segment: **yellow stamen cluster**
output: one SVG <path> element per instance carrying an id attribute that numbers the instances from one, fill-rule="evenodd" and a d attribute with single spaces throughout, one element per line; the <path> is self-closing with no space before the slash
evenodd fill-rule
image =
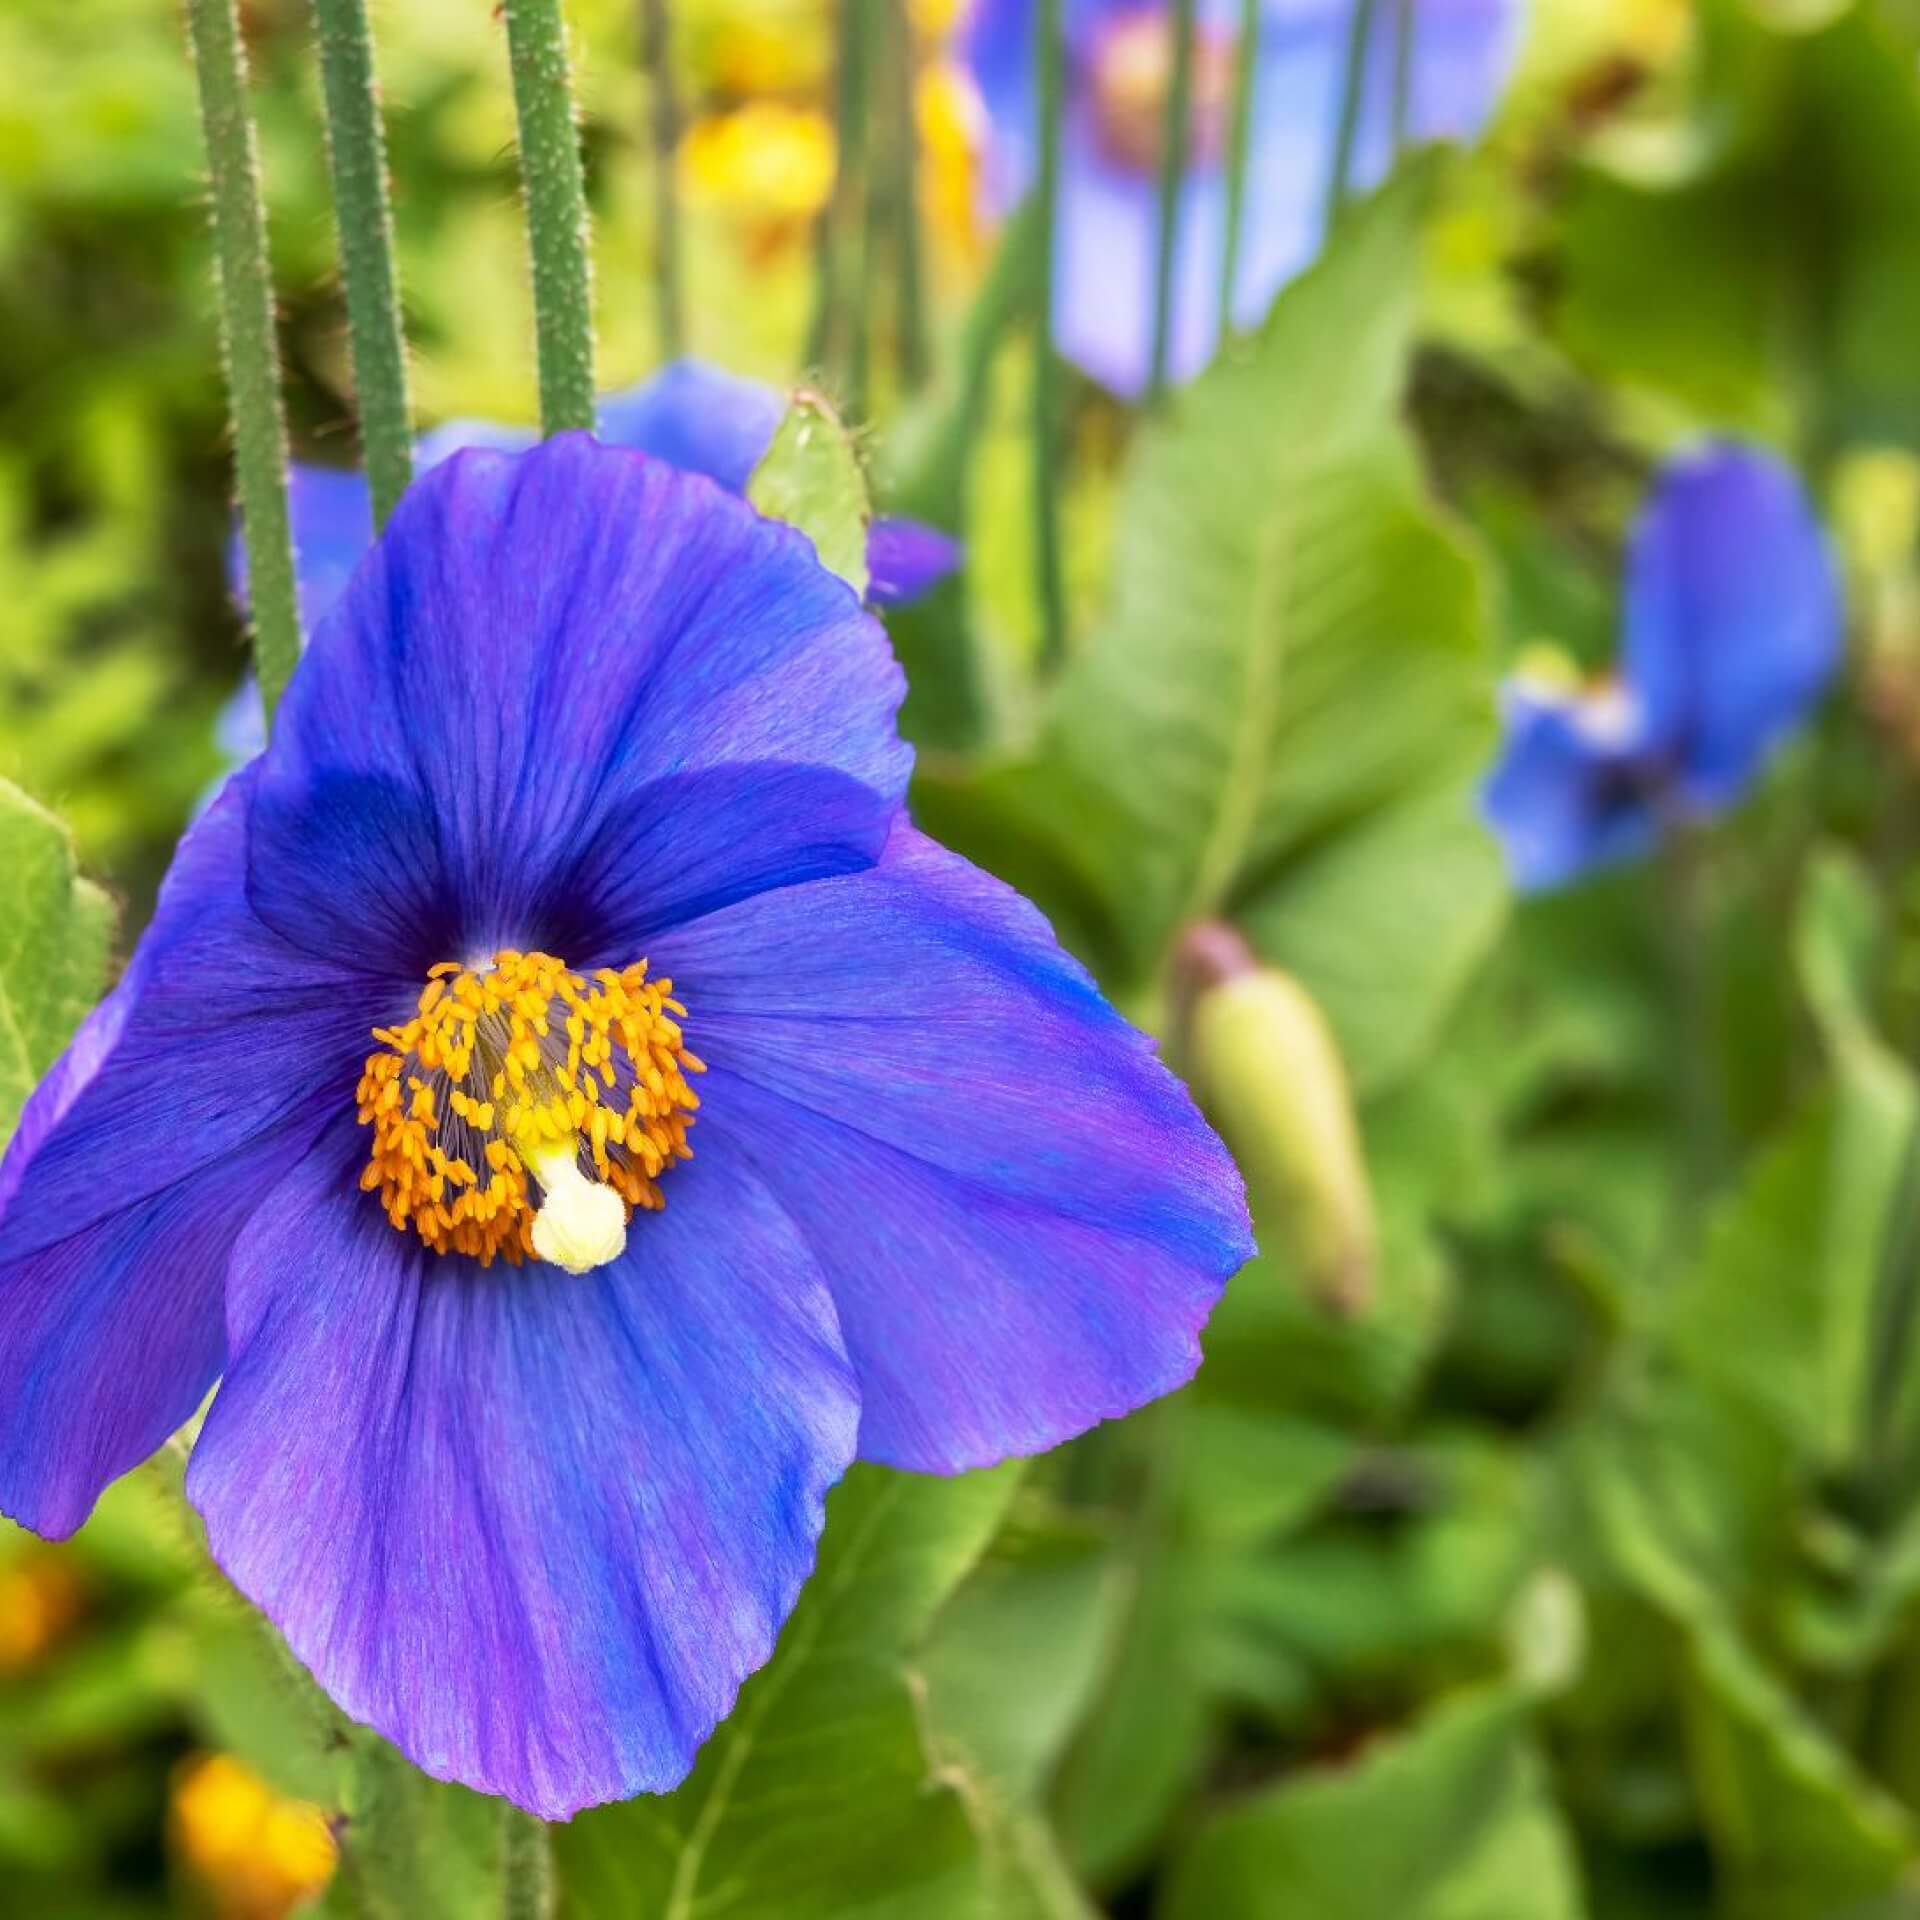
<path id="1" fill-rule="evenodd" d="M 536 1254 L 534 1225 L 544 1203 L 569 1204 L 596 1181 L 624 1201 L 626 1212 L 663 1206 L 659 1177 L 676 1162 L 693 1157 L 685 1137 L 698 1101 L 686 1078 L 705 1067 L 685 1046 L 671 980 L 648 980 L 646 963 L 580 976 L 550 955 L 505 950 L 484 970 L 446 962 L 432 968 L 415 1016 L 404 1025 L 373 1030 L 382 1049 L 369 1057 L 358 1089 L 359 1121 L 374 1131 L 362 1188 L 374 1192 L 395 1229 L 412 1229 L 433 1250 L 517 1263 Z"/>

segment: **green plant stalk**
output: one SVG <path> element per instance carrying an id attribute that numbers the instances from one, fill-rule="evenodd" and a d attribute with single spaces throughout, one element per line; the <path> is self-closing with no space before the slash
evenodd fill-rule
<path id="1" fill-rule="evenodd" d="M 595 414 L 590 258 L 584 180 L 560 0 L 503 0 L 525 194 L 536 325 L 536 344 L 543 432 L 550 434 L 593 426 Z"/>
<path id="2" fill-rule="evenodd" d="M 897 358 L 902 385 L 911 392 L 924 385 L 931 365 L 926 308 L 920 210 L 919 138 L 915 102 L 915 51 L 913 25 L 907 0 L 886 0 L 891 28 L 890 93 L 895 145 L 891 168 L 896 222 L 894 237 L 898 273 L 896 331 Z"/>
<path id="3" fill-rule="evenodd" d="M 1038 100 L 1038 164 L 1035 203 L 1038 270 L 1035 276 L 1033 428 L 1036 594 L 1040 616 L 1042 672 L 1053 673 L 1065 662 L 1067 636 L 1059 492 L 1064 477 L 1059 444 L 1058 362 L 1052 344 L 1052 312 L 1057 263 L 1058 204 L 1065 89 L 1064 0 L 1039 0 L 1035 15 L 1035 66 Z"/>
<path id="4" fill-rule="evenodd" d="M 1153 295 L 1153 323 L 1148 392 L 1150 403 L 1163 399 L 1168 383 L 1181 185 L 1190 148 L 1196 0 L 1174 0 L 1171 12 L 1172 66 L 1163 126 L 1158 181 L 1157 241 Z"/>
<path id="5" fill-rule="evenodd" d="M 327 144 L 363 453 L 376 528 L 383 526 L 412 478 L 412 429 L 404 332 L 396 276 L 386 160 L 365 0 L 313 0 L 324 95 Z"/>
<path id="6" fill-rule="evenodd" d="M 550 1920 L 556 1903 L 551 1841 L 546 1824 L 504 1800 L 501 1804 L 501 1920 Z"/>
<path id="7" fill-rule="evenodd" d="M 1225 221 L 1218 306 L 1218 329 L 1223 340 L 1233 328 L 1233 302 L 1245 215 L 1260 18 L 1260 0 L 1241 0 L 1235 41 L 1234 72 L 1225 160 Z"/>
<path id="8" fill-rule="evenodd" d="M 269 722 L 298 660 L 301 644 L 287 489 L 288 448 L 277 361 L 272 291 L 254 126 L 248 110 L 245 54 L 238 30 L 237 0 L 188 0 L 187 19 L 209 167 L 220 330 L 233 426 L 237 483 L 246 548 L 255 668 Z"/>
<path id="9" fill-rule="evenodd" d="M 677 177 L 680 113 L 672 61 L 672 38 L 666 0 L 640 0 L 640 31 L 642 58 L 648 78 L 654 175 L 654 225 L 653 270 L 657 326 L 662 356 L 676 359 L 685 349 L 681 224 Z"/>
<path id="10" fill-rule="evenodd" d="M 1407 147 L 1410 132 L 1413 67 L 1417 28 L 1417 11 L 1414 0 L 1394 0 L 1394 22 L 1391 109 L 1391 149 L 1396 157 Z"/>
<path id="11" fill-rule="evenodd" d="M 1363 97 L 1367 54 L 1378 0 L 1353 0 L 1343 67 L 1341 103 L 1326 194 L 1324 228 L 1330 234 L 1349 195 L 1354 152 Z"/>
<path id="12" fill-rule="evenodd" d="M 861 273 L 848 273 L 847 253 L 863 226 L 868 180 L 868 0 L 840 0 L 837 8 L 835 113 L 836 169 L 831 192 L 816 227 L 816 296 L 807 359 L 833 385 L 843 388 L 854 356 L 850 340 L 863 323 L 864 285 Z"/>

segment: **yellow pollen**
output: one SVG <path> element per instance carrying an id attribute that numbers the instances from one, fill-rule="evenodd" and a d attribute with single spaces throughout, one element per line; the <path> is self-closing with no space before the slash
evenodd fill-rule
<path id="1" fill-rule="evenodd" d="M 672 980 L 648 980 L 646 962 L 582 977 L 548 954 L 502 950 L 484 971 L 444 962 L 431 969 L 414 1017 L 403 1025 L 373 1030 L 381 1048 L 369 1056 L 358 1089 L 358 1119 L 372 1130 L 372 1148 L 361 1181 L 397 1230 L 414 1232 L 433 1251 L 515 1263 L 534 1257 L 582 1273 L 620 1256 L 632 1210 L 661 1208 L 660 1176 L 692 1154 L 686 1136 L 699 1103 L 686 1078 L 705 1066 L 685 1045 Z"/>

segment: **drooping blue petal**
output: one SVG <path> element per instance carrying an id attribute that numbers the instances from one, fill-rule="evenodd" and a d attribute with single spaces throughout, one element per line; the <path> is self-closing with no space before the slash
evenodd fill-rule
<path id="1" fill-rule="evenodd" d="M 714 1112 L 695 1162 L 676 1171 L 666 1209 L 638 1221 L 626 1258 L 585 1280 L 540 1264 L 483 1271 L 459 1257 L 434 1258 L 388 1226 L 354 1181 L 365 1145 L 350 1116 L 273 1191 L 236 1249 L 228 1291 L 232 1360 L 193 1457 L 187 1484 L 215 1557 L 349 1715 L 375 1726 L 427 1772 L 509 1797 L 543 1818 L 677 1783 L 746 1675 L 764 1662 L 812 1562 L 825 1493 L 853 1456 L 858 1406 L 827 1290 L 808 1251 L 747 1167 L 724 1111 Z"/>
<path id="2" fill-rule="evenodd" d="M 879 516 L 871 524 L 868 543 L 869 601 L 876 606 L 887 607 L 909 604 L 960 568 L 961 548 L 953 537 L 925 523 L 901 517 Z"/>
<path id="3" fill-rule="evenodd" d="M 243 893 L 245 813 L 251 775 L 240 775 L 183 842 L 150 927 L 117 988 L 93 1014 L 29 1102 L 0 1167 L 0 1510 L 41 1532 L 61 1537 L 82 1522 L 104 1484 L 148 1456 L 196 1408 L 225 1353 L 220 1294 L 228 1247 L 286 1157 L 302 1151 L 327 1112 L 350 1101 L 370 1022 L 392 1006 L 387 989 L 340 968 L 311 968 L 256 920 Z"/>
<path id="4" fill-rule="evenodd" d="M 583 964 L 611 940 L 631 959 L 653 927 L 769 886 L 862 867 L 877 857 L 901 798 L 911 757 L 893 728 L 903 684 L 881 631 L 797 533 L 769 522 L 710 482 L 575 433 L 515 456 L 467 451 L 422 475 L 296 671 L 261 768 L 250 841 L 252 897 L 265 920 L 307 949 L 351 959 L 373 952 L 403 972 L 512 945 L 543 947 Z"/>
<path id="5" fill-rule="evenodd" d="M 1634 532 L 1628 572 L 1624 648 L 1625 679 L 1645 717 L 1649 747 L 1667 762 L 1681 802 L 1697 811 L 1711 811 L 1732 803 L 1756 776 L 1770 748 L 1808 713 L 1832 677 L 1842 653 L 1840 595 L 1836 572 L 1810 505 L 1793 471 L 1769 453 L 1719 442 L 1669 463 Z"/>
<path id="6" fill-rule="evenodd" d="M 1501 841 L 1514 884 L 1524 892 L 1561 888 L 1595 868 L 1636 857 L 1652 847 L 1659 827 L 1637 719 L 1614 695 L 1576 699 L 1541 693 L 1516 680 L 1502 690 L 1503 742 L 1499 758 L 1482 789 L 1482 812 Z"/>
<path id="7" fill-rule="evenodd" d="M 1019 895 L 903 825 L 873 871 L 761 896 L 662 938 L 653 957 L 685 987 L 706 1076 L 702 1111 L 737 1117 L 737 1144 L 802 1230 L 830 1283 L 862 1392 L 861 1455 L 919 1470 L 951 1471 L 1046 1447 L 1179 1386 L 1198 1364 L 1198 1332 L 1227 1277 L 1252 1253 L 1241 1181 L 1225 1150 L 1145 1038 L 1124 1024 Z"/>

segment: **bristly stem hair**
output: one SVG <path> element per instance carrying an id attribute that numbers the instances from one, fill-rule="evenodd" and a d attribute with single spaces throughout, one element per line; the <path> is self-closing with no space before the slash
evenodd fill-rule
<path id="1" fill-rule="evenodd" d="M 209 168 L 220 331 L 232 415 L 237 483 L 245 542 L 256 673 L 269 721 L 297 662 L 301 644 L 287 490 L 288 446 L 279 377 L 270 269 L 254 126 L 248 109 L 246 65 L 235 0 L 187 0 L 187 18 Z"/>
<path id="2" fill-rule="evenodd" d="M 560 0 L 503 0 L 525 195 L 535 313 L 542 430 L 548 434 L 594 425 L 595 401 L 589 236 L 583 170 Z"/>
<path id="3" fill-rule="evenodd" d="M 412 477 L 412 428 L 404 331 L 398 291 L 385 150 L 365 0 L 313 0 L 324 95 L 326 134 L 363 456 L 376 528 L 384 525 Z"/>

